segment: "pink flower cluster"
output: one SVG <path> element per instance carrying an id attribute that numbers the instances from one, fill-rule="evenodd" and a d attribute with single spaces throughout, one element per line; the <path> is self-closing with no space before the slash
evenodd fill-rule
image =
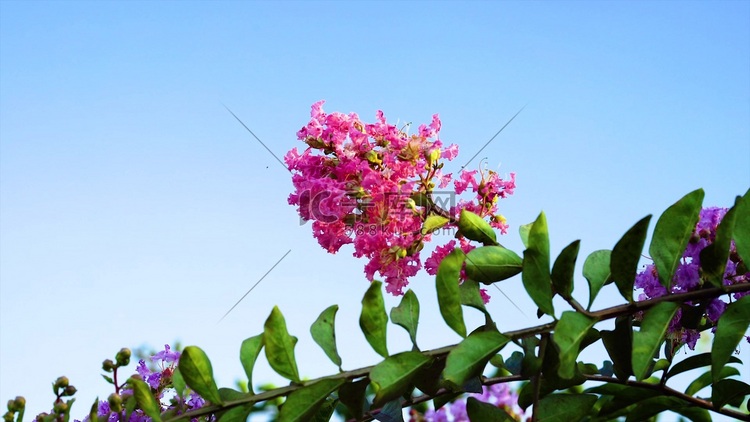
<path id="1" fill-rule="evenodd" d="M 287 202 L 298 207 L 298 214 L 306 221 L 312 220 L 313 235 L 321 246 L 330 253 L 336 253 L 345 244 L 353 244 L 355 257 L 367 258 L 365 273 L 368 280 L 374 280 L 376 272 L 385 279 L 387 292 L 400 296 L 411 277 L 422 267 L 420 252 L 432 235 L 423 230 L 428 215 L 439 215 L 449 220 L 445 227 L 454 227 L 461 210 L 466 209 L 490 220 L 492 225 L 503 232 L 507 230 L 505 219 L 497 213 L 497 200 L 512 194 L 515 187 L 515 174 L 507 182 L 492 171 L 480 172 L 480 180 L 476 180 L 478 171 L 462 171 L 455 181 L 450 173 L 443 174 L 443 160 L 452 160 L 458 155 L 458 148 L 455 144 L 444 147 L 438 136 L 442 125 L 438 115 L 434 115 L 429 125 L 420 125 L 417 132 L 411 135 L 387 122 L 382 111 L 378 111 L 375 123 L 363 123 L 355 113 L 325 113 L 322 100 L 312 105 L 311 120 L 297 132 L 297 137 L 308 145 L 301 153 L 294 147 L 283 158 L 292 174 L 294 189 Z M 475 194 L 475 201 L 461 201 L 444 209 L 436 205 L 433 196 L 435 188 L 445 189 L 453 181 L 458 195 L 470 188 Z"/>
<path id="2" fill-rule="evenodd" d="M 686 292 L 696 290 L 702 287 L 704 283 L 700 268 L 700 252 L 715 240 L 718 227 L 721 221 L 728 210 L 725 208 L 711 207 L 702 209 L 698 221 L 670 285 L 669 294 Z M 650 264 L 637 274 L 634 285 L 636 289 L 643 289 L 638 300 L 645 300 L 663 296 L 668 294 L 667 289 L 660 283 L 655 265 Z M 670 324 L 669 331 L 674 345 L 686 344 L 692 351 L 701 335 L 698 330 L 684 327 L 682 320 L 682 309 L 679 309 Z M 723 280 L 724 285 L 750 282 L 750 273 L 743 273 L 739 271 L 741 260 L 736 252 L 736 248 L 732 240 L 730 248 L 730 255 L 726 265 Z M 709 324 L 715 324 L 726 308 L 728 304 L 719 298 L 715 298 L 706 307 L 704 316 Z M 735 300 L 750 293 L 734 293 Z"/>

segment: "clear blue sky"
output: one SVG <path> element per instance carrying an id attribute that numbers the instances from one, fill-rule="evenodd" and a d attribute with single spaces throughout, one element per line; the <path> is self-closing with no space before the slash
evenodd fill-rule
<path id="1" fill-rule="evenodd" d="M 528 106 L 479 156 L 492 168 L 517 172 L 518 192 L 500 206 L 512 228 L 502 243 L 521 251 L 516 227 L 533 220 L 541 209 L 548 214 L 554 254 L 574 239 L 582 239 L 582 257 L 593 250 L 612 247 L 622 233 L 645 214 L 658 213 L 690 190 L 705 187 L 707 205 L 728 205 L 750 186 L 750 4 L 746 1 L 676 2 L 139 2 L 0 1 L 0 400 L 25 395 L 30 417 L 51 407 L 50 382 L 64 373 L 80 391 L 73 414 L 82 418 L 97 395 L 105 398 L 111 391 L 100 377 L 100 363 L 121 348 L 180 342 L 200 345 L 210 354 L 221 386 L 231 386 L 243 373 L 237 356 L 241 340 L 259 333 L 274 303 L 279 305 L 293 334 L 300 338 L 297 351 L 301 373 L 312 378 L 336 371 L 308 336 L 309 325 L 326 306 L 339 303 L 338 336 L 345 369 L 378 362 L 357 328 L 358 304 L 367 286 L 360 262 L 346 248 L 335 257 L 320 249 L 285 200 L 292 188 L 288 172 L 223 108 L 226 103 L 278 157 L 297 144 L 295 132 L 307 121 L 311 103 L 325 98 L 327 111 L 356 112 L 369 121 L 380 108 L 391 121 L 428 122 L 434 112 L 443 118 L 442 140 L 459 144 L 462 152 L 453 169 L 472 156 L 521 106 Z M 411 283 L 423 305 L 420 344 L 427 349 L 459 341 L 438 319 L 432 278 L 423 273 Z M 504 331 L 536 324 L 533 307 L 516 278 L 500 285 L 529 316 L 520 315 L 496 290 L 489 306 Z M 289 249 L 290 253 L 223 322 L 216 321 Z M 391 352 L 409 349 L 407 334 L 393 327 L 390 331 Z M 281 381 L 260 362 L 256 380 Z M 615 293 L 597 300 L 595 308 L 619 303 Z M 575 288 L 585 302 L 589 296 L 582 277 Z M 396 306 L 398 298 L 387 297 L 387 307 Z"/>

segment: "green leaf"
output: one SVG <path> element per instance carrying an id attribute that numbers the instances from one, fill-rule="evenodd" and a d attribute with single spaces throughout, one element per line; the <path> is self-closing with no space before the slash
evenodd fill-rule
<path id="1" fill-rule="evenodd" d="M 249 415 L 252 412 L 254 403 L 250 402 L 242 405 L 226 408 L 217 412 L 218 422 L 246 422 Z M 219 394 L 224 402 L 231 402 L 237 400 L 245 399 L 251 394 L 244 393 L 228 388 L 219 388 Z"/>
<path id="2" fill-rule="evenodd" d="M 274 306 L 271 313 L 265 322 L 264 327 L 263 340 L 265 347 L 265 353 L 268 363 L 276 373 L 296 383 L 300 383 L 300 380 L 294 350 L 296 339 L 288 333 L 284 317 L 278 307 Z"/>
<path id="3" fill-rule="evenodd" d="M 465 256 L 461 249 L 457 248 L 443 259 L 439 265 L 436 277 L 436 285 L 439 308 L 442 316 L 449 327 L 462 337 L 466 337 L 466 329 L 464 321 L 459 288 L 459 278 L 461 269 Z"/>
<path id="4" fill-rule="evenodd" d="M 741 199 L 735 205 L 736 209 L 735 223 L 733 237 L 738 255 L 739 255 L 746 265 L 750 265 L 750 188 Z"/>
<path id="5" fill-rule="evenodd" d="M 244 370 L 248 378 L 248 388 L 251 393 L 253 392 L 253 381 L 252 377 L 254 366 L 264 344 L 263 334 L 260 334 L 247 339 L 242 342 L 240 350 L 240 360 Z"/>
<path id="6" fill-rule="evenodd" d="M 203 350 L 196 346 L 187 346 L 182 352 L 178 364 L 178 368 L 185 381 L 188 386 L 206 400 L 214 404 L 222 404 L 218 389 L 214 379 L 212 366 L 207 356 Z"/>
<path id="7" fill-rule="evenodd" d="M 637 222 L 634 226 L 629 229 L 617 243 L 611 252 L 610 265 L 611 273 L 617 287 L 623 297 L 627 300 L 632 303 L 633 286 L 637 272 L 639 262 L 644 246 L 651 215 L 649 215 Z"/>
<path id="8" fill-rule="evenodd" d="M 315 415 L 320 406 L 325 402 L 329 395 L 345 383 L 345 379 L 323 379 L 314 383 L 305 386 L 291 393 L 281 407 L 278 417 L 278 422 L 286 422 L 309 421 L 312 416 Z"/>
<path id="9" fill-rule="evenodd" d="M 648 375 L 649 368 L 664 338 L 670 322 L 675 313 L 678 308 L 677 304 L 670 302 L 661 302 L 646 312 L 640 327 L 640 331 L 633 332 L 633 349 L 631 361 L 633 371 L 638 381 L 645 379 Z"/>
<path id="10" fill-rule="evenodd" d="M 672 377 L 678 374 L 702 367 L 709 366 L 711 365 L 712 353 L 708 352 L 688 357 L 677 363 L 671 368 L 667 374 L 667 379 Z M 734 356 L 730 356 L 728 363 L 742 363 L 739 359 Z"/>
<path id="11" fill-rule="evenodd" d="M 565 298 L 570 298 L 574 288 L 574 274 L 575 266 L 580 245 L 580 240 L 576 240 L 564 248 L 558 256 L 552 268 L 551 277 L 552 284 L 555 292 Z"/>
<path id="12" fill-rule="evenodd" d="M 127 381 L 131 386 L 138 405 L 144 412 L 148 416 L 155 422 L 161 422 L 160 410 L 160 406 L 156 401 L 149 386 L 144 381 L 133 376 Z M 180 358 L 180 365 L 182 361 L 182 357 Z"/>
<path id="13" fill-rule="evenodd" d="M 610 268 L 611 254 L 611 250 L 598 250 L 591 253 L 584 262 L 582 273 L 589 283 L 590 296 L 587 309 L 590 310 L 594 300 L 603 286 L 611 279 L 611 272 Z"/>
<path id="14" fill-rule="evenodd" d="M 339 398 L 351 413 L 354 418 L 358 420 L 362 418 L 364 410 L 365 398 L 366 391 L 370 381 L 367 377 L 354 382 L 347 382 L 340 387 L 338 393 Z"/>
<path id="15" fill-rule="evenodd" d="M 686 395 L 694 396 L 702 389 L 712 384 L 714 381 L 712 372 L 705 372 L 690 383 L 685 391 Z M 717 376 L 716 381 L 724 379 L 732 376 L 736 376 L 740 374 L 739 370 L 737 368 L 730 366 L 724 366 L 719 372 Z"/>
<path id="16" fill-rule="evenodd" d="M 609 400 L 604 400 L 598 414 L 599 417 L 605 417 L 610 418 L 615 417 L 619 414 L 621 410 L 627 408 L 633 404 L 654 396 L 654 391 L 649 389 L 611 383 L 607 383 L 591 388 L 587 389 L 583 392 L 588 393 L 600 394 L 605 397 L 609 398 Z"/>
<path id="17" fill-rule="evenodd" d="M 533 224 L 533 223 L 534 222 L 519 226 L 519 232 L 524 248 L 528 248 L 529 244 L 528 243 L 528 239 L 531 228 Z"/>
<path id="18" fill-rule="evenodd" d="M 476 309 L 484 313 L 489 318 L 489 314 L 486 309 L 483 299 L 482 299 L 478 283 L 476 281 L 469 279 L 460 284 L 459 288 L 462 304 Z"/>
<path id="19" fill-rule="evenodd" d="M 431 359 L 430 363 L 421 368 L 418 374 L 414 379 L 415 386 L 421 391 L 432 396 L 436 395 L 441 386 L 440 384 L 441 376 L 446 364 L 446 356 L 438 356 Z"/>
<path id="20" fill-rule="evenodd" d="M 484 284 L 489 284 L 507 279 L 516 275 L 522 270 L 523 262 L 521 258 L 514 252 L 501 246 L 485 246 L 471 250 L 466 256 L 466 273 L 468 278 Z"/>
<path id="21" fill-rule="evenodd" d="M 390 316 L 391 320 L 393 323 L 402 327 L 408 332 L 414 348 L 417 348 L 417 342 L 416 338 L 420 311 L 420 306 L 416 295 L 410 288 L 404 295 L 399 305 L 391 309 Z"/>
<path id="22" fill-rule="evenodd" d="M 582 420 L 591 410 L 594 404 L 598 400 L 596 396 L 588 394 L 551 394 L 541 399 L 535 412 L 540 422 L 566 422 Z"/>
<path id="23" fill-rule="evenodd" d="M 580 313 L 571 311 L 564 311 L 556 326 L 553 340 L 560 350 L 559 356 L 560 364 L 558 371 L 559 378 L 570 379 L 575 375 L 576 361 L 582 341 L 588 332 L 594 325 L 596 321 Z"/>
<path id="24" fill-rule="evenodd" d="M 481 373 L 489 360 L 493 356 L 509 341 L 509 338 L 495 331 L 480 331 L 473 333 L 466 338 L 453 349 L 449 353 L 447 357 L 446 366 L 443 372 L 443 378 L 448 386 L 456 392 L 468 379 Z"/>
<path id="25" fill-rule="evenodd" d="M 750 324 L 750 295 L 746 295 L 735 302 L 729 305 L 725 311 L 719 319 L 714 336 L 712 351 L 713 356 L 712 363 L 712 372 L 716 377 L 721 369 L 726 365 L 730 357 L 747 331 Z"/>
<path id="26" fill-rule="evenodd" d="M 250 414 L 253 410 L 253 404 L 251 403 L 249 404 L 237 406 L 230 408 L 225 411 L 218 413 L 218 422 L 246 422 Z"/>
<path id="27" fill-rule="evenodd" d="M 323 311 L 312 325 L 310 329 L 311 335 L 313 339 L 323 350 L 329 359 L 341 370 L 341 359 L 337 351 L 335 329 L 335 317 L 338 310 L 338 305 L 332 305 Z"/>
<path id="28" fill-rule="evenodd" d="M 516 420 L 501 408 L 489 403 L 482 402 L 473 397 L 469 397 L 467 400 L 466 407 L 467 414 L 471 422 L 513 422 Z"/>
<path id="29" fill-rule="evenodd" d="M 421 233 L 424 235 L 432 232 L 441 228 L 450 222 L 450 219 L 436 214 L 431 213 L 424 221 Z"/>
<path id="30" fill-rule="evenodd" d="M 521 375 L 528 377 L 530 377 L 537 373 L 542 364 L 542 360 L 535 353 L 540 341 L 536 336 L 529 336 L 531 337 L 526 337 L 521 340 L 521 344 L 524 352 L 521 367 Z"/>
<path id="31" fill-rule="evenodd" d="M 742 198 L 738 196 L 735 205 L 724 216 L 717 229 L 714 241 L 700 252 L 700 259 L 701 275 L 716 287 L 723 287 L 724 274 L 729 257 L 731 242 L 735 225 L 737 206 Z"/>
<path id="32" fill-rule="evenodd" d="M 376 394 L 373 402 L 373 406 L 378 406 L 395 399 L 402 395 L 411 386 L 416 375 L 421 368 L 430 363 L 431 359 L 418 352 L 403 352 L 389 357 L 374 367 L 370 373 L 370 379 Z"/>
<path id="33" fill-rule="evenodd" d="M 89 416 L 89 420 L 90 422 L 94 422 L 98 421 L 98 416 L 99 398 L 97 397 L 92 405 L 90 409 Z M 21 415 L 19 415 L 18 422 L 21 422 Z M 24 411 L 24 409 L 21 409 L 19 413 Z"/>
<path id="34" fill-rule="evenodd" d="M 712 394 L 711 399 L 712 403 L 716 408 L 720 408 L 727 404 L 739 408 L 744 401 L 746 396 L 750 395 L 750 385 L 741 381 L 733 379 L 722 379 L 715 383 L 712 388 Z"/>
<path id="35" fill-rule="evenodd" d="M 413 192 L 410 198 L 415 201 L 416 206 L 431 208 L 434 204 L 432 200 L 429 196 L 422 192 Z"/>
<path id="36" fill-rule="evenodd" d="M 310 422 L 328 422 L 330 421 L 339 401 L 331 396 L 330 395 L 318 409 L 314 416 L 310 420 Z"/>
<path id="37" fill-rule="evenodd" d="M 546 314 L 554 316 L 554 310 L 552 302 L 552 286 L 550 270 L 550 251 L 547 223 L 545 214 L 542 211 L 530 229 L 528 240 L 529 246 L 524 252 L 522 279 L 524 287 L 527 292 L 539 309 Z"/>
<path id="38" fill-rule="evenodd" d="M 669 409 L 685 417 L 693 422 L 711 422 L 712 420 L 710 412 L 708 410 L 694 406 L 688 406 L 690 405 L 671 409 Z"/>
<path id="39" fill-rule="evenodd" d="M 125 417 L 123 420 L 129 421 L 132 414 L 138 405 L 136 398 L 133 396 L 131 396 L 127 398 L 126 397 L 124 405 L 125 409 Z M 16 422 L 21 422 L 19 416 L 19 420 Z M 176 369 L 175 372 L 179 372 Z"/>
<path id="40" fill-rule="evenodd" d="M 375 417 L 381 422 L 404 422 L 402 405 L 402 401 L 400 398 L 387 403 L 377 412 Z"/>
<path id="41" fill-rule="evenodd" d="M 183 377 L 179 370 L 179 368 L 175 368 L 172 375 L 172 380 L 173 386 L 177 395 L 184 398 L 185 391 L 187 386 Z"/>
<path id="42" fill-rule="evenodd" d="M 665 411 L 670 410 L 674 411 L 684 406 L 684 402 L 674 397 L 657 396 L 648 398 L 639 402 L 639 404 L 629 411 L 627 414 L 626 422 L 642 422 Z"/>
<path id="43" fill-rule="evenodd" d="M 362 300 L 362 310 L 359 321 L 359 324 L 368 342 L 375 351 L 380 355 L 384 357 L 388 357 L 387 345 L 386 340 L 388 317 L 386 313 L 382 292 L 382 283 L 376 280 L 371 283 Z"/>
<path id="44" fill-rule="evenodd" d="M 668 289 L 676 269 L 698 220 L 704 193 L 701 188 L 686 195 L 666 210 L 660 217 L 656 224 L 649 250 L 651 256 L 656 266 L 661 284 Z"/>
<path id="45" fill-rule="evenodd" d="M 459 232 L 469 239 L 480 242 L 486 245 L 497 245 L 496 234 L 490 225 L 482 218 L 476 214 L 463 209 L 460 214 L 458 224 Z"/>

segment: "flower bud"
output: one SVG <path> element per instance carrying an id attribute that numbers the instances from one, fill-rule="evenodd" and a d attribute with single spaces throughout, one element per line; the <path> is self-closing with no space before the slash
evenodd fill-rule
<path id="1" fill-rule="evenodd" d="M 61 400 L 55 403 L 53 409 L 55 413 L 60 414 L 64 414 L 68 411 L 69 407 L 67 403 Z"/>
<path id="2" fill-rule="evenodd" d="M 7 408 L 9 412 L 14 412 L 16 411 L 15 402 L 14 400 L 9 400 L 7 404 Z"/>
<path id="3" fill-rule="evenodd" d="M 14 401 L 15 407 L 17 410 L 21 410 L 25 408 L 26 401 L 24 397 L 22 396 L 17 396 Z"/>
<path id="4" fill-rule="evenodd" d="M 55 392 L 59 389 L 63 389 L 69 385 L 69 380 L 66 376 L 61 376 L 56 380 L 54 384 Z"/>
<path id="5" fill-rule="evenodd" d="M 113 412 L 118 413 L 122 411 L 122 405 L 123 401 L 121 396 L 120 395 L 116 393 L 112 393 L 108 398 L 108 403 L 110 407 L 110 408 Z"/>
<path id="6" fill-rule="evenodd" d="M 77 390 L 74 386 L 70 385 L 67 387 L 66 387 L 62 395 L 65 396 L 73 396 L 77 391 Z"/>
<path id="7" fill-rule="evenodd" d="M 428 163 L 431 167 L 432 166 L 438 161 L 441 155 L 441 152 L 439 148 L 433 148 L 429 153 L 428 159 Z"/>
<path id="8" fill-rule="evenodd" d="M 10 410 L 3 415 L 4 422 L 13 422 L 14 420 L 14 415 Z"/>
<path id="9" fill-rule="evenodd" d="M 105 372 L 111 372 L 114 370 L 115 366 L 114 362 L 110 359 L 106 359 L 108 360 L 103 361 L 102 368 Z"/>
<path id="10" fill-rule="evenodd" d="M 130 349 L 126 348 L 122 348 L 116 355 L 116 361 L 118 366 L 125 366 L 129 364 L 131 353 Z"/>

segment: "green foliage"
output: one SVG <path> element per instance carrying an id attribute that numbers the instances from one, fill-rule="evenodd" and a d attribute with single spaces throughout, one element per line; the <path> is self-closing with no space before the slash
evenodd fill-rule
<path id="1" fill-rule="evenodd" d="M 420 311 L 419 302 L 416 295 L 410 288 L 404 295 L 399 305 L 391 309 L 390 315 L 391 321 L 395 324 L 400 326 L 408 332 L 412 343 L 415 350 L 418 350 L 417 342 L 416 338 Z"/>
<path id="2" fill-rule="evenodd" d="M 617 243 L 611 252 L 610 263 L 610 271 L 617 287 L 623 297 L 630 302 L 632 302 L 633 286 L 639 262 L 645 241 L 651 216 L 649 215 L 638 222 L 630 229 L 626 233 Z"/>
<path id="3" fill-rule="evenodd" d="M 186 384 L 204 398 L 212 403 L 221 405 L 222 401 L 216 384 L 214 379 L 212 366 L 207 356 L 204 351 L 196 346 L 187 346 L 183 351 L 180 359 L 178 368 Z"/>
<path id="4" fill-rule="evenodd" d="M 211 405 L 188 413 L 172 409 L 164 414 L 152 388 L 137 376 L 126 381 L 133 396 L 110 395 L 111 406 L 124 409 L 126 416 L 140 410 L 157 422 L 191 418 L 204 422 L 213 414 L 221 422 L 244 422 L 251 413 L 280 407 L 276 421 L 327 421 L 336 410 L 355 420 L 401 420 L 401 406 L 432 400 L 437 408 L 468 391 L 482 391 L 482 386 L 499 382 L 523 381 L 518 402 L 537 421 L 644 421 L 669 410 L 693 421 L 711 421 L 711 411 L 741 419 L 750 391 L 742 363 L 733 354 L 750 326 L 750 295 L 732 302 L 717 323 L 711 352 L 691 355 L 673 364 L 680 343 L 668 329 L 677 309 L 682 309 L 682 322 L 702 331 L 713 327 L 703 316 L 708 303 L 716 297 L 750 290 L 750 284 L 724 285 L 721 280 L 733 240 L 737 246 L 737 255 L 747 260 L 750 246 L 750 191 L 736 201 L 718 229 L 716 241 L 701 254 L 701 272 L 708 283 L 700 289 L 681 296 L 670 295 L 644 302 L 633 301 L 633 285 L 651 216 L 638 220 L 611 249 L 592 252 L 585 260 L 582 273 L 589 285 L 588 307 L 584 310 L 574 295 L 575 268 L 581 242 L 573 241 L 560 252 L 551 269 L 548 227 L 544 213 L 520 230 L 525 249 L 522 256 L 497 244 L 495 233 L 481 217 L 463 211 L 458 222 L 460 235 L 484 244 L 465 255 L 458 247 L 443 259 L 437 270 L 436 287 L 439 310 L 445 323 L 462 338 L 458 344 L 421 352 L 416 343 L 421 308 L 415 292 L 408 290 L 398 305 L 390 310 L 390 322 L 407 330 L 412 349 L 390 355 L 385 341 L 389 321 L 380 281 L 372 281 L 363 298 L 359 323 L 366 340 L 383 359 L 370 367 L 343 372 L 337 347 L 335 320 L 339 305 L 327 307 L 310 327 L 310 335 L 339 370 L 338 374 L 302 382 L 295 357 L 296 338 L 289 333 L 282 312 L 275 306 L 264 323 L 263 332 L 241 342 L 239 358 L 249 383 L 239 391 L 217 387 L 209 358 L 198 346 L 185 347 L 171 379 L 172 386 L 183 400 L 191 390 L 201 395 Z M 704 192 L 698 190 L 685 196 L 660 215 L 649 248 L 662 284 L 670 282 L 697 218 Z M 499 332 L 479 294 L 479 283 L 488 284 L 509 279 L 519 273 L 526 292 L 542 313 L 552 316 L 554 321 L 515 331 Z M 63 376 L 53 384 L 56 399 L 52 414 L 37 415 L 37 422 L 68 422 L 73 399 L 61 400 L 76 393 Z M 263 349 L 271 369 L 293 382 L 288 386 L 253 389 L 253 369 Z M 514 420 L 506 410 L 469 398 L 466 409 L 472 422 Z M 612 283 L 625 300 L 624 304 L 591 312 L 595 298 Z M 130 350 L 122 349 L 114 360 L 106 360 L 102 366 L 117 393 L 123 386 L 117 384 L 117 369 L 128 364 Z M 608 355 L 605 364 L 581 361 L 581 350 L 600 341 Z M 484 325 L 467 329 L 462 306 L 474 307 L 485 315 Z M 22 422 L 25 400 L 9 401 L 5 422 Z M 424 223 L 428 232 L 449 223 L 447 218 L 431 214 Z M 571 309 L 562 311 L 559 320 L 554 319 L 553 295 L 559 295 Z M 684 393 L 677 391 L 671 383 L 676 376 L 691 377 Z M 91 421 L 104 422 L 108 416 L 97 416 L 97 402 L 91 410 Z M 503 357 L 498 354 L 505 346 L 516 348 Z M 486 377 L 488 362 L 494 365 L 494 376 Z M 461 282 L 461 271 L 464 267 L 468 279 Z"/>
<path id="5" fill-rule="evenodd" d="M 661 284 L 668 288 L 687 243 L 698 220 L 704 193 L 701 188 L 685 196 L 667 209 L 660 217 L 656 225 L 649 251 L 657 269 Z"/>
<path id="6" fill-rule="evenodd" d="M 554 338 L 554 342 L 558 346 L 560 355 L 560 363 L 558 371 L 559 377 L 565 379 L 571 378 L 575 375 L 576 363 L 576 359 L 579 353 L 581 344 L 589 329 L 593 327 L 596 321 L 595 320 L 580 313 L 571 311 L 565 311 L 562 315 L 557 325 Z"/>
<path id="7" fill-rule="evenodd" d="M 575 266 L 580 246 L 580 240 L 576 240 L 564 248 L 562 252 L 558 256 L 553 266 L 551 274 L 551 280 L 555 293 L 567 299 L 571 298 L 572 293 L 574 289 L 574 276 Z"/>
<path id="8" fill-rule="evenodd" d="M 389 357 L 374 367 L 370 373 L 370 379 L 375 391 L 374 405 L 378 406 L 395 399 L 402 395 L 413 383 L 413 379 L 418 373 L 420 369 L 430 363 L 431 359 L 418 352 L 403 352 Z"/>
<path id="9" fill-rule="evenodd" d="M 489 224 L 481 217 L 474 213 L 465 210 L 461 210 L 458 223 L 459 232 L 468 239 L 480 242 L 486 245 L 497 245 L 496 234 Z"/>
<path id="10" fill-rule="evenodd" d="M 467 401 L 467 414 L 472 422 L 512 422 L 514 420 L 508 413 L 494 405 L 482 402 L 471 396 Z"/>
<path id="11" fill-rule="evenodd" d="M 444 381 L 449 388 L 455 391 L 459 390 L 470 378 L 481 374 L 488 361 L 509 341 L 509 338 L 496 331 L 479 331 L 471 334 L 449 352 L 443 376 Z"/>
<path id="12" fill-rule="evenodd" d="M 466 337 L 466 331 L 461 304 L 458 280 L 460 275 L 461 267 L 465 259 L 465 255 L 460 249 L 456 248 L 448 255 L 443 259 L 438 268 L 436 279 L 436 286 L 439 308 L 442 316 L 447 325 L 462 337 Z"/>
<path id="13" fill-rule="evenodd" d="M 528 247 L 524 252 L 522 278 L 523 284 L 526 291 L 542 312 L 549 315 L 554 316 L 554 310 L 552 302 L 552 284 L 550 270 L 550 250 L 547 224 L 545 214 L 542 212 L 534 222 L 528 234 Z"/>
<path id="14" fill-rule="evenodd" d="M 664 339 L 669 323 L 677 310 L 678 306 L 670 302 L 662 302 L 646 312 L 639 331 L 633 332 L 633 345 L 631 363 L 636 380 L 641 381 L 649 376 L 653 358 L 656 354 Z"/>
<path id="15" fill-rule="evenodd" d="M 335 316 L 338 309 L 338 305 L 332 305 L 322 312 L 312 325 L 310 331 L 313 339 L 323 350 L 331 361 L 338 367 L 340 371 L 342 362 L 337 350 L 336 344 L 335 327 Z"/>
<path id="16" fill-rule="evenodd" d="M 748 295 L 729 305 L 717 324 L 716 331 L 714 337 L 712 352 L 712 362 L 711 369 L 716 381 L 720 372 L 729 360 L 733 352 L 747 331 L 750 324 L 750 295 Z"/>
<path id="17" fill-rule="evenodd" d="M 288 333 L 285 320 L 280 310 L 275 306 L 265 322 L 264 327 L 263 339 L 265 347 L 266 357 L 272 369 L 280 375 L 296 383 L 300 381 L 294 350 L 297 339 Z"/>
<path id="18" fill-rule="evenodd" d="M 386 341 L 386 336 L 388 317 L 385 311 L 385 307 L 382 292 L 382 283 L 378 281 L 373 281 L 362 299 L 362 311 L 360 317 L 359 323 L 367 341 L 378 354 L 384 357 L 388 356 Z"/>
<path id="19" fill-rule="evenodd" d="M 612 279 L 610 265 L 612 251 L 608 250 L 598 250 L 589 255 L 584 262 L 583 269 L 583 275 L 588 281 L 590 293 L 589 296 L 589 301 L 587 309 L 590 309 L 601 288 Z"/>
<path id="20" fill-rule="evenodd" d="M 312 417 L 325 402 L 331 393 L 339 388 L 345 381 L 342 379 L 322 379 L 322 380 L 303 386 L 290 394 L 282 406 L 279 415 L 279 422 L 296 422 L 309 421 Z"/>

